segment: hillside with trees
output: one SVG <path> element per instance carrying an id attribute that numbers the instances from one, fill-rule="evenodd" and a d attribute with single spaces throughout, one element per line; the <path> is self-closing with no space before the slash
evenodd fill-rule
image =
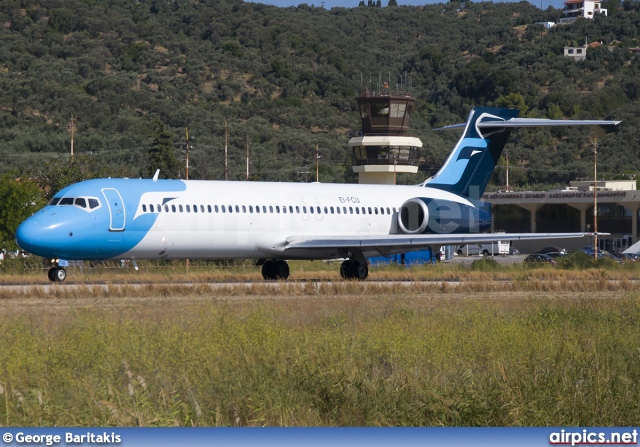
<path id="1" fill-rule="evenodd" d="M 363 88 L 377 89 L 381 80 L 411 90 L 417 100 L 411 131 L 425 143 L 421 173 L 401 180 L 415 184 L 436 171 L 459 135 L 432 131 L 434 127 L 463 121 L 471 107 L 478 105 L 518 107 L 529 117 L 616 119 L 625 120 L 617 131 L 609 133 L 571 129 L 522 130 L 514 133 L 509 142 L 511 184 L 528 187 L 563 183 L 592 173 L 592 139 L 598 137 L 599 172 L 608 178 L 639 173 L 640 60 L 629 49 L 639 46 L 640 1 L 609 2 L 609 15 L 547 30 L 535 22 L 559 20 L 560 9 L 541 10 L 529 3 L 453 2 L 414 7 L 374 2 L 354 8 L 325 9 L 304 4 L 286 9 L 234 0 L 49 0 L 4 0 L 0 5 L 0 172 L 33 178 L 52 189 L 46 179 L 60 178 L 79 179 L 94 175 L 150 176 L 162 165 L 162 177 L 181 177 L 185 133 L 189 128 L 190 179 L 222 179 L 226 121 L 228 128 L 231 179 L 245 179 L 245 148 L 251 148 L 251 180 L 311 181 L 317 143 L 321 154 L 320 181 L 352 182 L 351 157 L 346 147 L 348 131 L 360 127 L 355 98 Z M 605 44 L 587 52 L 587 60 L 579 62 L 563 56 L 563 46 L 583 44 L 587 39 Z M 71 116 L 74 120 L 74 152 L 92 168 L 58 175 L 69 163 Z M 495 188 L 503 181 L 503 169 L 494 176 Z M 158 160 L 158 154 L 170 153 L 176 159 Z"/>

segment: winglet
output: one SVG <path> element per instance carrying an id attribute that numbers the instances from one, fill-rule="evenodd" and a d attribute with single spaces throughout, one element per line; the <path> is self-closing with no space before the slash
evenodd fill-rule
<path id="1" fill-rule="evenodd" d="M 153 180 L 155 183 L 158 179 L 160 171 L 160 169 L 157 169 L 153 178 Z"/>

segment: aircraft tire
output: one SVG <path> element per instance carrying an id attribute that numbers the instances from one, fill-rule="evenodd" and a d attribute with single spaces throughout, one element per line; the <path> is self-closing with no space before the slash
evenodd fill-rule
<path id="1" fill-rule="evenodd" d="M 279 279 L 286 280 L 289 276 L 290 270 L 287 262 L 283 260 L 279 260 L 274 262 L 274 279 Z"/>
<path id="2" fill-rule="evenodd" d="M 51 278 L 49 279 L 53 278 L 53 281 L 58 282 L 63 282 L 66 278 L 66 272 L 64 268 L 57 267 L 50 270 L 51 274 L 50 272 Z"/>
<path id="3" fill-rule="evenodd" d="M 55 268 L 50 268 L 48 271 L 48 279 L 52 282 L 56 281 L 55 280 L 54 274 Z"/>
<path id="4" fill-rule="evenodd" d="M 262 268 L 262 275 L 264 280 L 273 280 L 277 279 L 276 274 L 276 264 L 274 261 L 268 260 L 263 263 Z"/>
<path id="5" fill-rule="evenodd" d="M 340 274 L 343 279 L 350 279 L 353 277 L 351 273 L 351 267 L 352 261 L 350 260 L 346 260 L 341 264 L 340 269 Z"/>
<path id="6" fill-rule="evenodd" d="M 368 276 L 368 267 L 366 264 L 362 264 L 356 261 L 354 261 L 355 266 L 354 267 L 354 278 L 361 281 L 365 280 Z"/>

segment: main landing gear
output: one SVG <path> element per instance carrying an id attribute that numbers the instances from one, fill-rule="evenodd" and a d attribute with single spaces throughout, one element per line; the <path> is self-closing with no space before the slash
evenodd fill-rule
<path id="1" fill-rule="evenodd" d="M 276 280 L 280 279 L 285 280 L 289 277 L 289 267 L 286 261 L 282 260 L 266 260 L 262 265 L 262 275 L 265 280 Z"/>
<path id="2" fill-rule="evenodd" d="M 340 270 L 340 274 L 343 279 L 355 279 L 360 281 L 365 280 L 368 276 L 368 267 L 366 261 L 363 263 L 357 260 L 353 259 L 349 259 L 344 261 L 341 265 Z"/>
<path id="3" fill-rule="evenodd" d="M 64 268 L 60 267 L 53 267 L 48 270 L 48 277 L 50 281 L 55 282 L 63 282 L 66 278 L 66 271 Z"/>

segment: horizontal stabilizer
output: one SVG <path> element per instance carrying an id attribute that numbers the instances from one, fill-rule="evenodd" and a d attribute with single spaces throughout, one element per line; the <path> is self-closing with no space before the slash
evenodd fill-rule
<path id="1" fill-rule="evenodd" d="M 477 128 L 482 129 L 518 128 L 523 127 L 549 127 L 572 126 L 591 126 L 595 125 L 606 126 L 614 126 L 620 124 L 622 121 L 604 120 L 558 120 L 531 118 L 512 118 L 507 120 L 483 121 L 476 123 Z M 464 129 L 467 123 L 461 123 L 433 129 L 434 130 L 445 130 Z"/>

